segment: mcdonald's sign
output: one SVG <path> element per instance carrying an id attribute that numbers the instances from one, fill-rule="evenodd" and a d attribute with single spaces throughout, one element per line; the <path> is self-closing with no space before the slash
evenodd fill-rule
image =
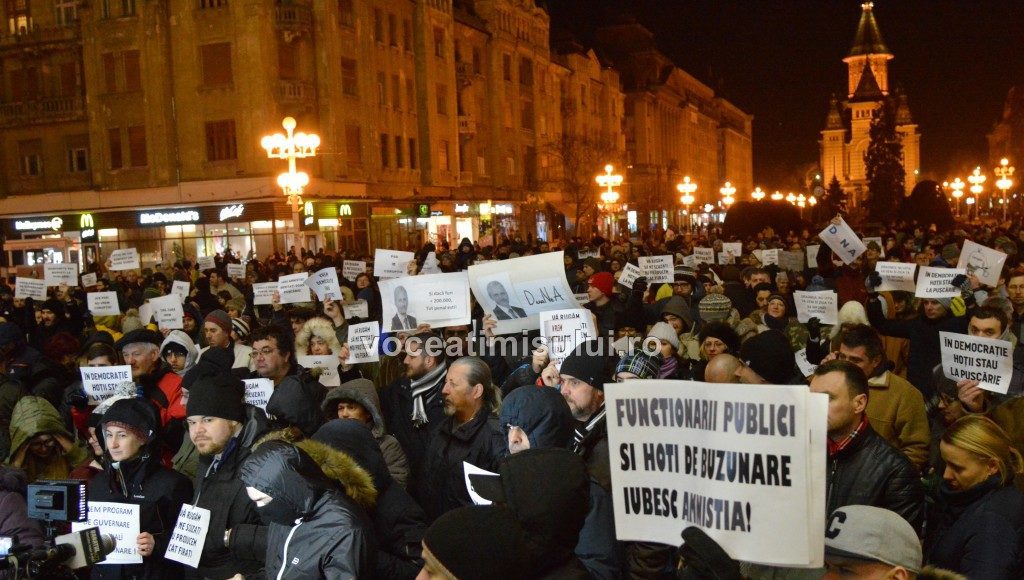
<path id="1" fill-rule="evenodd" d="M 90 213 L 79 215 L 79 223 L 80 237 L 82 242 L 93 242 L 97 241 L 97 232 L 93 215 Z"/>

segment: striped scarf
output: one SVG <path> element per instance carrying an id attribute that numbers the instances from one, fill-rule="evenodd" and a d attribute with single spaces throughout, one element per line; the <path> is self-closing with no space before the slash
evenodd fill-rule
<path id="1" fill-rule="evenodd" d="M 603 404 L 594 415 L 586 422 L 576 427 L 574 431 L 574 436 L 571 450 L 578 455 L 582 455 L 591 439 L 598 438 L 603 435 L 605 426 L 606 410 Z"/>
<path id="2" fill-rule="evenodd" d="M 410 384 L 410 389 L 413 400 L 413 410 L 411 419 L 414 425 L 418 428 L 429 422 L 425 409 L 426 404 L 432 402 L 440 392 L 446 376 L 447 362 L 442 359 L 441 363 L 422 377 L 412 380 Z"/>

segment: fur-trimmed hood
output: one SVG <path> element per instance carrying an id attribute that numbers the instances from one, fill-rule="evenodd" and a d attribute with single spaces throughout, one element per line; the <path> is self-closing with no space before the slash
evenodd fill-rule
<path id="1" fill-rule="evenodd" d="M 253 450 L 268 441 L 283 441 L 299 447 L 315 461 L 327 477 L 340 484 L 345 493 L 364 509 L 371 509 L 376 502 L 377 492 L 370 474 L 365 470 L 350 456 L 326 444 L 304 437 L 299 429 L 292 427 L 268 432 L 253 445 Z"/>
<path id="2" fill-rule="evenodd" d="M 332 354 L 337 355 L 341 349 L 341 345 L 336 335 L 334 327 L 332 322 L 322 317 L 313 317 L 304 323 L 302 330 L 297 334 L 295 342 L 295 352 L 300 356 L 307 355 L 311 338 L 315 336 L 325 341 L 330 349 Z"/>

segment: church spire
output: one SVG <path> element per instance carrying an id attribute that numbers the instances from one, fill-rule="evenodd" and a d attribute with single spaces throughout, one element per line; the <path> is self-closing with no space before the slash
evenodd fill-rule
<path id="1" fill-rule="evenodd" d="M 862 4 L 862 12 L 856 33 L 853 45 L 848 55 L 850 57 L 872 55 L 892 55 L 885 44 L 873 12 L 874 3 L 869 1 Z"/>
<path id="2" fill-rule="evenodd" d="M 869 57 L 865 60 L 858 84 L 853 94 L 850 99 L 852 101 L 877 101 L 883 99 L 885 95 L 879 85 L 870 65 L 870 54 Z"/>
<path id="3" fill-rule="evenodd" d="M 834 93 L 830 96 L 830 100 L 829 104 L 825 130 L 843 129 L 842 117 L 839 110 L 838 101 Z"/>

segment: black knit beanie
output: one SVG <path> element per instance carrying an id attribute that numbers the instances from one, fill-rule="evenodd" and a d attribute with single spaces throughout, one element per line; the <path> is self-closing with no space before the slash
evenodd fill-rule
<path id="1" fill-rule="evenodd" d="M 208 416 L 243 422 L 245 418 L 244 395 L 244 385 L 242 381 L 228 374 L 202 377 L 191 386 L 186 412 L 188 416 Z"/>

